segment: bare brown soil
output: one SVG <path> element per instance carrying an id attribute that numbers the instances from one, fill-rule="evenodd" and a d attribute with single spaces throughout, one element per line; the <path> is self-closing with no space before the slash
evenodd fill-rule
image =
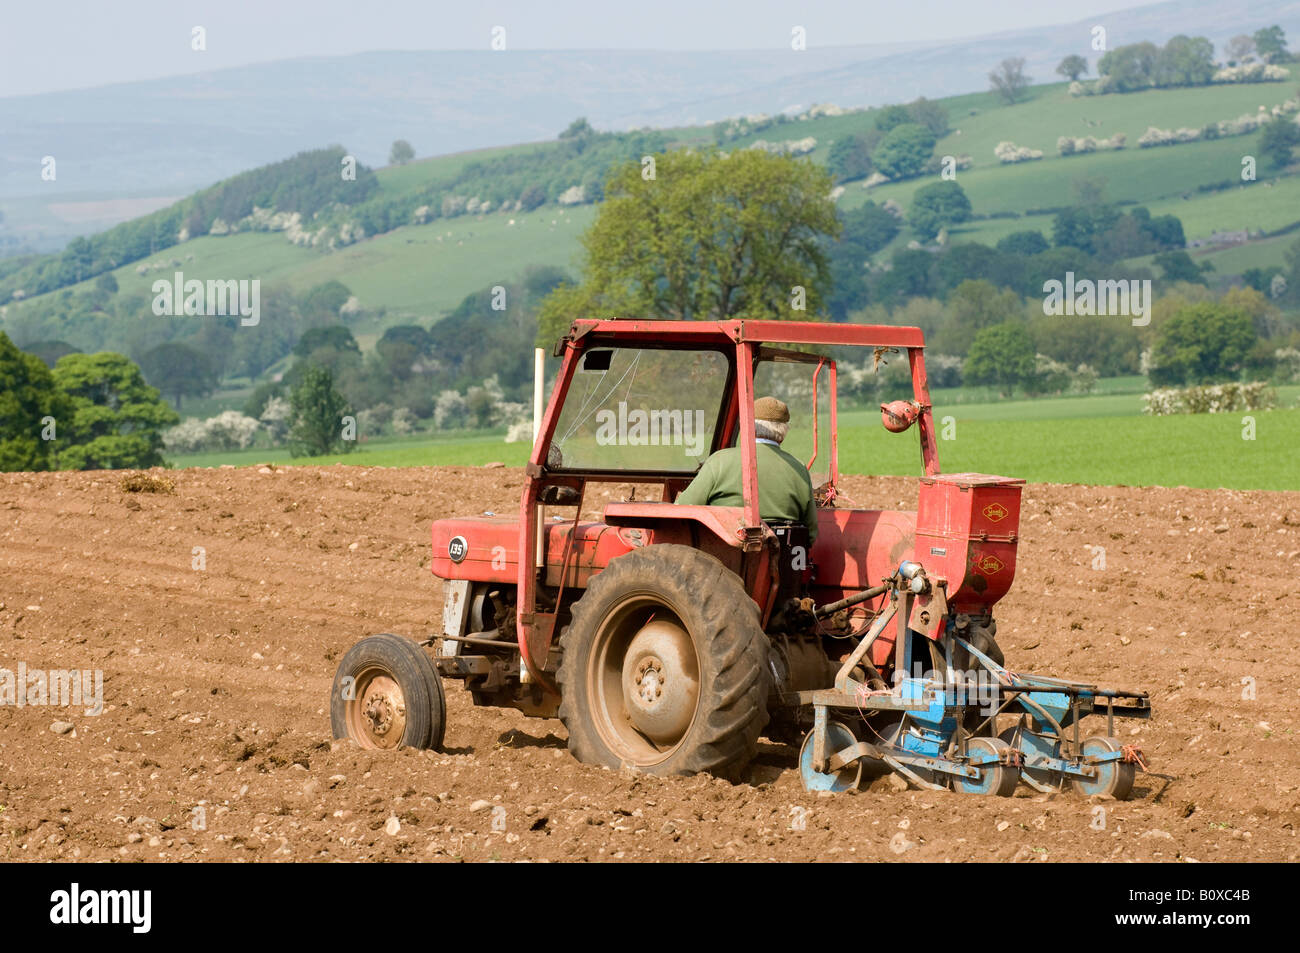
<path id="1" fill-rule="evenodd" d="M 1300 855 L 1300 755 L 1296 736 L 1300 695 L 1300 494 L 1038 485 L 1026 489 L 1018 579 L 999 611 L 999 636 L 1012 666 L 1152 691 L 1154 719 L 1123 723 L 1124 740 L 1140 742 L 1151 763 L 1130 802 L 1092 803 L 1071 794 L 1042 796 L 1022 786 L 1011 800 L 900 790 L 884 777 L 862 792 L 818 799 L 802 791 L 791 748 L 764 744 L 747 784 L 623 774 L 577 764 L 567 752 L 561 724 L 473 706 L 457 683 L 449 683 L 446 751 L 371 753 L 329 740 L 328 694 L 336 661 L 353 641 L 376 630 L 426 637 L 440 620 L 441 586 L 429 574 L 429 522 L 446 515 L 514 511 L 523 477 L 509 469 L 375 469 L 333 468 L 179 470 L 173 493 L 124 492 L 117 473 L 0 474 L 0 668 L 103 670 L 105 711 L 90 717 L 78 709 L 0 707 L 0 859 L 501 860 L 1296 860 Z M 844 490 L 863 505 L 913 507 L 915 480 L 854 477 Z M 1093 569 L 1097 546 L 1105 547 L 1106 570 Z M 195 570 L 195 547 L 202 547 L 207 568 Z"/>

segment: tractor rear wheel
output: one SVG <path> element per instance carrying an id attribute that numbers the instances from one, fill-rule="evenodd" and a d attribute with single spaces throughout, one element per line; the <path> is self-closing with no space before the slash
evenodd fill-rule
<path id="1" fill-rule="evenodd" d="M 331 725 L 335 739 L 350 738 L 365 749 L 391 749 L 399 747 L 440 748 L 443 742 L 446 718 L 444 689 L 432 662 L 418 644 L 407 638 L 392 634 L 378 634 L 362 639 L 349 650 L 339 664 L 331 692 Z"/>
<path id="2" fill-rule="evenodd" d="M 571 623 L 561 637 L 562 659 L 556 676 L 561 692 L 559 715 L 569 733 L 568 747 L 579 761 L 617 768 L 626 765 L 657 775 L 686 775 L 705 772 L 736 781 L 756 751 L 758 737 L 768 718 L 766 703 L 769 689 L 768 638 L 762 630 L 758 610 L 738 577 L 714 557 L 684 545 L 660 544 L 619 556 L 597 575 L 573 608 Z"/>

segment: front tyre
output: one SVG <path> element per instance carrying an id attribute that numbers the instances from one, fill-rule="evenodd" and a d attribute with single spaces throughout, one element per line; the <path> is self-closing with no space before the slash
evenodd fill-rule
<path id="1" fill-rule="evenodd" d="M 445 698 L 441 681 L 431 661 L 419 645 L 409 639 L 394 634 L 378 634 L 362 639 L 349 650 L 339 664 L 331 691 L 331 723 L 334 739 L 350 738 L 364 749 L 390 749 L 405 747 L 439 749 L 443 743 L 446 719 Z"/>

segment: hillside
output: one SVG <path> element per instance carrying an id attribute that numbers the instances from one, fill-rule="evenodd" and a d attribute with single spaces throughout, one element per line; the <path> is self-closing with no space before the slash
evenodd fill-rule
<path id="1" fill-rule="evenodd" d="M 1101 182 L 1107 201 L 1144 204 L 1155 214 L 1176 214 L 1191 240 L 1227 229 L 1274 232 L 1300 219 L 1300 176 L 1261 174 L 1261 182 L 1239 184 L 1240 157 L 1254 147 L 1258 134 L 1151 149 L 1136 148 L 1063 157 L 1054 153 L 1058 135 L 1126 135 L 1132 144 L 1148 126 L 1197 127 L 1282 102 L 1294 93 L 1294 83 L 1247 84 L 1075 98 L 1063 83 L 1031 87 L 1027 101 L 1006 107 L 985 92 L 936 100 L 947 110 L 951 131 L 936 144 L 935 154 L 969 155 L 973 164 L 958 175 L 977 219 L 955 229 L 953 237 L 991 243 L 1014 230 L 1038 229 L 1050 235 L 1051 211 L 1073 202 L 1073 183 L 1086 178 Z M 589 203 L 566 208 L 551 203 L 534 210 L 471 215 L 400 227 L 329 253 L 291 244 L 281 232 L 250 232 L 193 239 L 145 259 L 146 275 L 132 262 L 113 271 L 122 290 L 142 292 L 175 261 L 196 274 L 251 277 L 303 291 L 329 278 L 344 282 L 367 309 L 387 309 L 389 323 L 407 319 L 432 320 L 478 288 L 515 278 L 532 265 L 574 266 L 578 238 L 595 211 Z M 380 200 L 396 202 L 456 180 L 473 163 L 529 154 L 540 147 L 521 146 L 428 159 L 376 170 Z M 812 160 L 824 163 L 835 140 L 869 130 L 876 118 L 873 110 L 785 123 L 726 143 L 728 149 L 747 147 L 759 139 L 815 138 Z M 892 199 L 907 209 L 917 188 L 933 180 L 922 177 L 865 189 L 860 181 L 848 183 L 838 205 L 843 210 Z M 1224 250 L 1220 274 L 1281 262 L 1281 246 L 1266 240 Z M 994 145 L 1005 140 L 1044 151 L 1040 161 L 1003 165 L 993 156 Z M 711 144 L 711 127 L 681 127 L 664 132 L 677 145 Z M 17 278 L 0 278 L 0 298 L 20 288 Z M 1229 191 L 1197 191 L 1237 179 Z"/>

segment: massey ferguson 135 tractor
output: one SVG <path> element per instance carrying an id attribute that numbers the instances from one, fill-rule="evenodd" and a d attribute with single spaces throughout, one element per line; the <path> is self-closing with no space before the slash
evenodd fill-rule
<path id="1" fill-rule="evenodd" d="M 518 514 L 439 519 L 432 527 L 433 573 L 445 581 L 444 633 L 423 643 L 387 633 L 362 639 L 341 660 L 331 697 L 332 732 L 368 748 L 440 747 L 446 720 L 441 677 L 461 679 L 477 705 L 509 707 L 565 722 L 570 751 L 582 762 L 666 774 L 705 772 L 738 779 L 762 736 L 801 745 L 798 766 L 807 789 L 839 791 L 859 784 L 864 763 L 897 772 L 916 786 L 1009 796 L 1020 780 L 1037 789 L 1128 797 L 1143 755 L 1116 738 L 1115 717 L 1150 717 L 1148 695 L 1010 671 L 995 640 L 994 605 L 1008 592 L 1015 570 L 1022 479 L 940 471 L 919 328 L 760 321 L 674 322 L 578 320 L 555 348 L 563 360 L 533 448 Z M 881 442 L 912 427 L 919 433 L 922 469 L 917 512 L 866 508 L 838 492 L 836 370 L 832 354 L 863 347 L 874 361 L 907 360 L 914 397 L 883 405 Z M 817 499 L 818 531 L 811 547 L 806 525 L 760 520 L 753 400 L 769 393 L 789 403 L 792 425 L 783 447 L 807 463 Z M 743 506 L 678 505 L 673 502 L 712 451 L 740 447 Z M 1105 732 L 1083 732 L 1081 721 L 1104 715 Z"/>

